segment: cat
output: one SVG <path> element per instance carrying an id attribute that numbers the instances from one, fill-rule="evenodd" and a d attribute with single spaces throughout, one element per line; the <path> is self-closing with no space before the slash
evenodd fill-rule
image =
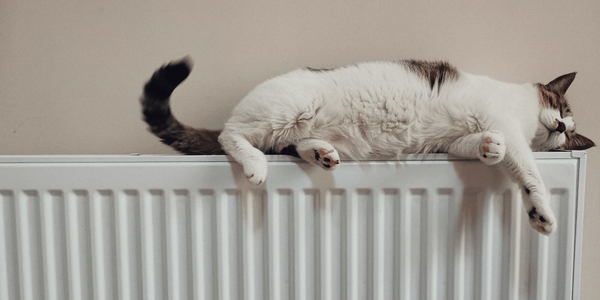
<path id="1" fill-rule="evenodd" d="M 293 154 L 326 170 L 334 170 L 342 160 L 395 159 L 404 154 L 445 152 L 467 158 L 477 158 L 487 165 L 503 163 L 522 189 L 523 200 L 532 228 L 543 234 L 549 234 L 556 229 L 556 219 L 549 205 L 545 188 L 532 155 L 532 151 L 565 150 L 582 150 L 595 146 L 591 140 L 575 132 L 575 123 L 565 93 L 575 78 L 576 72 L 558 77 L 547 84 L 511 84 L 460 71 L 447 62 L 435 61 L 405 60 L 394 62 L 368 62 L 332 69 L 299 69 L 266 81 L 256 87 L 237 105 L 222 131 L 192 128 L 177 121 L 170 111 L 169 102 L 171 93 L 191 73 L 192 61 L 188 57 L 161 66 L 145 85 L 141 101 L 144 119 L 152 132 L 166 144 L 185 154 L 229 154 L 242 165 L 245 176 L 254 184 L 263 184 L 267 177 L 266 152 Z"/>

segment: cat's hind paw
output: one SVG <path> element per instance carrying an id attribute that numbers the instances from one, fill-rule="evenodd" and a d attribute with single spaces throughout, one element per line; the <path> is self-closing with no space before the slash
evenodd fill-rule
<path id="1" fill-rule="evenodd" d="M 339 154 L 331 144 L 322 140 L 314 139 L 305 139 L 300 141 L 296 145 L 296 149 L 301 158 L 310 163 L 318 166 L 323 169 L 331 171 L 335 169 L 340 163 L 340 159 Z"/>
<path id="2" fill-rule="evenodd" d="M 503 160 L 506 152 L 506 148 L 504 135 L 498 131 L 489 131 L 484 134 L 480 145 L 479 150 L 478 156 L 481 161 L 487 165 L 493 165 Z"/>
<path id="3" fill-rule="evenodd" d="M 316 149 L 314 150 L 315 154 L 315 159 L 318 165 L 325 169 L 330 170 L 334 170 L 340 162 L 339 155 L 335 149 L 326 149 L 320 148 L 322 149 Z"/>

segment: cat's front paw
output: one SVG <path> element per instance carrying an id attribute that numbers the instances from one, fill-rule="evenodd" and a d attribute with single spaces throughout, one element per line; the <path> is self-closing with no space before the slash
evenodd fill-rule
<path id="1" fill-rule="evenodd" d="M 547 235 L 551 233 L 555 230 L 557 226 L 557 222 L 555 217 L 550 207 L 544 203 L 542 199 L 535 195 L 531 195 L 530 201 L 533 203 L 538 203 L 530 207 L 526 206 L 530 224 L 534 229 L 542 234 Z"/>
<path id="2" fill-rule="evenodd" d="M 552 211 L 545 211 L 541 210 L 536 207 L 532 207 L 528 212 L 529 220 L 531 226 L 537 231 L 545 235 L 551 234 L 556 228 L 556 221 Z"/>
<path id="3" fill-rule="evenodd" d="M 503 160 L 506 152 L 506 148 L 504 135 L 498 131 L 488 131 L 483 134 L 482 140 L 480 144 L 478 156 L 481 161 L 487 165 L 493 165 Z"/>
<path id="4" fill-rule="evenodd" d="M 335 149 L 326 149 L 323 148 L 314 150 L 316 163 L 321 167 L 327 170 L 334 170 L 340 162 L 339 155 Z"/>
<path id="5" fill-rule="evenodd" d="M 266 158 L 262 157 L 251 157 L 253 158 L 248 158 L 243 162 L 243 166 L 244 174 L 252 184 L 259 185 L 265 182 L 267 175 L 267 163 Z"/>

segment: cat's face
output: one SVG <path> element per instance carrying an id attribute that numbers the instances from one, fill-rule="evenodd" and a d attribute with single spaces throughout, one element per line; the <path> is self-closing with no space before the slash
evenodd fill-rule
<path id="1" fill-rule="evenodd" d="M 573 114 L 565 96 L 566 91 L 573 81 L 575 77 L 576 73 L 570 73 L 557 78 L 545 85 L 541 84 L 537 84 L 539 92 L 542 109 L 539 118 L 540 123 L 534 139 L 532 143 L 532 149 L 536 151 L 561 150 L 584 150 L 589 148 L 595 146 L 594 142 L 582 135 L 575 132 L 575 123 L 573 119 Z"/>

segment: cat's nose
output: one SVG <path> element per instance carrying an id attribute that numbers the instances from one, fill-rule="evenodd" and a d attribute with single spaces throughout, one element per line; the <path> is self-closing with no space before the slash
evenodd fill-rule
<path id="1" fill-rule="evenodd" d="M 559 121 L 556 130 L 557 131 L 561 133 L 565 132 L 566 130 L 566 125 L 562 122 Z"/>

